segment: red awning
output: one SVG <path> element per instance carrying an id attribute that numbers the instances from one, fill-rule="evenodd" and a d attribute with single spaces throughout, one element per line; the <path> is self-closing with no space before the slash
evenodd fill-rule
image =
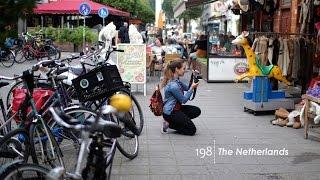
<path id="1" fill-rule="evenodd" d="M 91 13 L 92 14 L 98 14 L 98 10 L 102 7 L 106 7 L 111 15 L 127 17 L 131 16 L 130 15 L 130 13 L 119 10 L 106 5 L 100 4 L 89 0 L 83 1 L 85 0 L 57 0 L 59 1 L 55 2 L 39 4 L 34 9 L 34 14 L 80 14 L 79 12 L 79 8 L 80 4 L 84 2 L 88 3 L 91 7 L 92 8 Z"/>

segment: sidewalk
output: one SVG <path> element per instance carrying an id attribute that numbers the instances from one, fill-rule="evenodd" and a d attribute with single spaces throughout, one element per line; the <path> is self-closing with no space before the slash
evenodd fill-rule
<path id="1" fill-rule="evenodd" d="M 152 91 L 155 86 L 150 83 L 148 85 L 148 96 L 137 95 L 141 106 L 144 110 L 145 126 L 142 134 L 139 138 L 140 146 L 139 154 L 137 158 L 130 161 L 118 153 L 115 160 L 111 178 L 117 180 L 132 179 L 158 179 L 162 180 L 167 179 L 173 180 L 178 179 L 212 180 L 213 179 L 285 179 L 320 179 L 319 164 L 320 166 L 320 142 L 313 140 L 305 140 L 303 134 L 303 129 L 296 129 L 274 126 L 270 124 L 270 120 L 275 116 L 270 115 L 256 116 L 243 112 L 242 99 L 242 92 L 247 88 L 245 84 L 222 84 L 207 83 L 202 81 L 199 87 L 195 100 L 189 103 L 200 107 L 202 111 L 200 117 L 194 120 L 197 130 L 196 135 L 191 137 L 174 134 L 160 134 L 160 128 L 161 118 L 153 115 L 149 110 L 149 101 Z M 250 155 L 244 156 L 236 155 L 237 148 L 261 150 L 268 148 L 268 150 L 280 150 L 286 148 L 288 155 L 280 156 L 258 156 Z M 212 148 L 212 155 L 209 151 L 206 157 L 197 156 L 197 151 L 201 148 L 209 149 Z M 234 155 L 223 155 L 218 153 L 221 148 L 234 151 Z"/>
<path id="2" fill-rule="evenodd" d="M 133 160 L 128 160 L 117 151 L 112 170 L 112 180 L 147 180 L 152 179 L 167 180 L 211 180 L 220 179 L 224 180 L 235 179 L 237 180 L 246 179 L 268 180 L 279 179 L 315 180 L 320 179 L 320 142 L 311 139 L 305 140 L 303 134 L 303 129 L 296 129 L 280 127 L 271 125 L 270 121 L 273 117 L 272 115 L 254 116 L 243 111 L 242 100 L 242 92 L 247 89 L 246 84 L 220 83 L 208 83 L 201 81 L 195 100 L 187 103 L 201 107 L 202 113 L 200 117 L 194 120 L 197 130 L 196 135 L 191 137 L 174 134 L 161 134 L 160 130 L 161 118 L 153 115 L 149 109 L 149 99 L 156 83 L 149 80 L 147 95 L 145 98 L 141 93 L 135 94 L 144 112 L 145 124 L 142 134 L 139 138 L 140 147 L 138 157 Z M 237 148 L 261 150 L 280 150 L 284 148 L 289 151 L 287 156 L 257 156 L 249 155 L 245 156 L 235 155 L 218 155 L 222 147 L 225 150 L 232 150 L 237 154 Z M 10 76 L 17 72 L 17 75 L 37 61 L 33 61 L 20 64 L 16 64 L 11 68 L 0 67 L 1 75 L 6 75 Z M 196 154 L 202 148 L 207 149 L 207 156 L 202 158 Z M 6 94 L 9 89 L 6 87 L 0 90 L 0 94 L 5 98 Z M 208 151 L 212 150 L 212 154 Z"/>

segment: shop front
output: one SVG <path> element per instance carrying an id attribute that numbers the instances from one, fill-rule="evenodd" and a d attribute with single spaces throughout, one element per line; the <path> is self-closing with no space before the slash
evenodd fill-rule
<path id="1" fill-rule="evenodd" d="M 221 37 L 217 44 L 213 44 L 216 42 L 208 42 L 209 46 L 208 47 L 207 72 L 207 82 L 234 82 L 237 76 L 247 71 L 247 62 L 246 57 L 241 55 L 241 50 L 236 46 L 231 44 L 232 36 L 224 35 L 226 36 Z"/>

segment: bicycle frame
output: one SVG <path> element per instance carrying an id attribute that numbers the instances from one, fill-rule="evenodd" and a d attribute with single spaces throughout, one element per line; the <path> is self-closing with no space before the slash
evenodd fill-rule
<path id="1" fill-rule="evenodd" d="M 49 52 L 44 51 L 43 53 L 40 48 L 44 48 L 42 47 L 34 48 L 33 46 L 29 44 L 25 44 L 24 49 L 23 47 L 23 51 L 30 51 L 33 55 L 35 58 L 39 58 L 48 56 Z"/>
<path id="2" fill-rule="evenodd" d="M 28 83 L 27 81 L 29 80 L 25 79 L 25 74 L 25 73 L 29 73 L 31 74 L 26 74 L 33 77 L 33 73 L 28 72 L 30 71 L 26 71 L 25 70 L 24 75 L 22 78 L 24 86 L 25 88 L 26 86 L 26 98 L 24 103 L 27 103 L 27 107 L 31 107 L 31 112 L 26 118 L 22 120 L 19 126 L 19 128 L 28 128 L 25 130 L 29 131 L 29 129 L 27 129 L 31 126 L 25 126 L 25 122 L 30 121 L 31 123 L 32 124 L 37 123 L 41 124 L 44 130 L 44 132 L 49 139 L 50 135 L 52 136 L 50 137 L 54 137 L 54 136 L 49 128 L 47 124 L 44 120 L 41 115 L 38 111 L 36 107 L 35 102 L 30 91 L 30 88 Z M 52 141 L 49 141 L 49 143 L 51 150 L 52 156 L 55 157 L 56 155 L 56 153 L 54 151 L 54 147 Z M 58 150 L 61 154 L 61 151 L 59 147 Z M 31 118 L 35 118 L 33 119 L 31 121 Z"/>
<path id="3" fill-rule="evenodd" d="M 3 100 L 1 96 L 0 97 L 0 106 L 2 114 L 3 119 L 0 119 L 0 124 L 1 124 L 0 128 L 0 132 L 2 130 L 4 130 L 3 135 L 8 133 L 9 131 L 6 127 L 8 126 L 6 126 L 8 123 L 7 116 L 7 112 L 4 106 Z"/>

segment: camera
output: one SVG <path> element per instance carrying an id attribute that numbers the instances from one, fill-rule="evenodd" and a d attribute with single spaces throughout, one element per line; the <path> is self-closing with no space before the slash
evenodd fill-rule
<path id="1" fill-rule="evenodd" d="M 193 81 L 194 83 L 198 83 L 200 78 L 201 80 L 202 78 L 202 76 L 198 70 L 195 70 L 193 73 Z"/>

